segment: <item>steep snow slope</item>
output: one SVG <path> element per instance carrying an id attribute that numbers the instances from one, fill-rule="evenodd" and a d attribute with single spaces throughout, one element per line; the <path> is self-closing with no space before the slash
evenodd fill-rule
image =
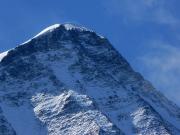
<path id="1" fill-rule="evenodd" d="M 135 134 L 142 135 L 176 135 L 180 134 L 180 109 L 174 104 L 153 88 L 153 86 L 138 73 L 134 72 L 127 62 L 113 47 L 107 39 L 88 29 L 71 24 L 57 24 L 47 28 L 30 40 L 11 50 L 5 55 L 0 55 L 3 57 L 0 63 L 0 106 L 2 110 L 0 113 L 0 118 L 4 119 L 5 130 L 0 130 L 0 134 L 6 133 L 8 134 L 29 135 L 43 135 L 47 134 L 52 135 L 117 135 L 124 134 L 131 135 Z"/>
<path id="2" fill-rule="evenodd" d="M 0 54 L 0 62 L 8 53 L 8 51 L 5 52 L 1 53 Z"/>

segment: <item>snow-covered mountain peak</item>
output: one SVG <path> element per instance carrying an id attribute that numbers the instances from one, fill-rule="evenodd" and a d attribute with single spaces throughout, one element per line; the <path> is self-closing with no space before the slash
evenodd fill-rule
<path id="1" fill-rule="evenodd" d="M 84 32 L 88 32 L 95 33 L 94 31 L 79 25 L 71 23 L 66 23 L 62 24 L 55 24 L 48 27 L 43 30 L 35 36 L 31 38 L 20 45 L 23 45 L 29 42 L 33 39 L 35 39 L 44 35 L 50 34 L 54 32 L 52 31 L 58 30 L 56 29 L 61 29 L 61 30 L 63 29 L 67 31 L 75 31 Z M 97 34 L 100 38 L 104 38 L 104 37 L 98 34 Z"/>
<path id="2" fill-rule="evenodd" d="M 35 36 L 32 38 L 35 38 L 42 35 L 47 33 L 50 32 L 50 33 L 54 30 L 60 27 L 60 26 L 65 28 L 67 30 L 71 30 L 84 31 L 95 32 L 91 30 L 79 25 L 70 23 L 65 23 L 63 24 L 55 24 L 48 27 L 43 30 Z"/>
<path id="3" fill-rule="evenodd" d="M 107 39 L 101 37 L 96 33 L 74 25 L 68 24 L 56 24 L 44 30 L 34 38 L 27 42 L 5 53 L 0 55 L 1 60 L 0 63 L 0 135 L 91 135 L 119 135 L 123 134 L 130 135 L 180 135 L 180 109 L 159 92 L 147 81 L 138 73 L 134 71 L 128 63 L 110 43 Z"/>
<path id="4" fill-rule="evenodd" d="M 55 24 L 53 25 L 52 25 L 46 28 L 39 33 L 35 36 L 32 38 L 35 38 L 42 35 L 47 33 L 50 32 L 51 32 L 55 29 L 61 26 L 59 25 L 61 24 Z"/>
<path id="5" fill-rule="evenodd" d="M 59 43 L 62 42 L 68 42 L 74 45 L 78 45 L 75 47 L 80 47 L 79 44 L 80 44 L 85 47 L 92 48 L 96 53 L 97 49 L 96 49 L 92 46 L 99 45 L 97 46 L 102 45 L 102 50 L 99 51 L 103 51 L 104 49 L 113 48 L 111 47 L 113 46 L 109 45 L 109 41 L 105 38 L 99 35 L 93 31 L 88 29 L 81 26 L 76 25 L 74 24 L 67 23 L 63 24 L 55 24 L 51 26 L 50 26 L 43 30 L 38 34 L 32 38 L 22 44 L 21 44 L 15 48 L 8 51 L 8 54 L 6 60 L 13 59 L 17 56 L 27 55 L 31 54 L 35 52 L 39 52 L 52 49 L 56 49 L 57 50 L 61 48 L 63 46 Z M 4 57 L 3 57 L 1 59 L 4 63 Z M 2 55 L 4 54 L 6 53 L 2 53 Z"/>

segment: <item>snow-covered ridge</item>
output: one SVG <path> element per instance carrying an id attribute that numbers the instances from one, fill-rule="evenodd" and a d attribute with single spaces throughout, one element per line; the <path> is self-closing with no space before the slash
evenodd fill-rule
<path id="1" fill-rule="evenodd" d="M 9 51 L 5 51 L 7 52 L 0 53 L 0 62 L 1 62 L 3 58 L 7 55 Z"/>
<path id="2" fill-rule="evenodd" d="M 67 30 L 73 30 L 84 31 L 95 32 L 100 38 L 104 38 L 102 35 L 98 34 L 94 31 L 85 27 L 75 24 L 69 23 L 64 23 L 66 24 L 62 24 L 65 28 Z"/>
<path id="3" fill-rule="evenodd" d="M 49 32 L 51 32 L 57 28 L 60 27 L 60 24 L 56 24 L 52 25 L 46 28 L 39 33 L 33 37 L 19 45 L 23 45 L 29 42 L 33 39 L 45 34 Z"/>
<path id="4" fill-rule="evenodd" d="M 73 30 L 82 31 L 80 32 L 85 31 L 93 32 L 95 31 L 86 28 L 82 26 L 70 23 L 66 23 L 62 24 L 55 24 L 48 27 L 43 30 L 32 38 L 28 40 L 21 44 L 22 45 L 29 42 L 33 39 L 45 34 L 53 32 L 53 31 L 61 26 L 65 26 L 63 27 L 68 31 Z M 98 34 L 97 34 L 100 38 L 104 38 L 104 37 Z"/>
<path id="5" fill-rule="evenodd" d="M 52 32 L 52 31 L 60 26 L 60 24 L 55 24 L 53 25 L 48 27 L 43 30 L 35 36 L 32 38 L 35 38 L 48 32 Z"/>
<path id="6" fill-rule="evenodd" d="M 60 26 L 64 26 L 64 27 L 67 31 L 71 30 L 86 31 L 93 32 L 95 31 L 91 30 L 79 25 L 70 23 L 67 23 L 63 24 L 55 24 L 48 27 L 43 30 L 35 36 L 32 38 L 35 38 L 42 35 L 48 33 L 46 32 L 51 32 L 56 29 L 60 27 Z"/>
<path id="7" fill-rule="evenodd" d="M 66 30 L 74 30 L 85 31 L 89 31 L 93 32 L 93 31 L 88 29 L 84 27 L 73 24 L 67 23 L 68 24 L 63 24 L 63 26 L 64 26 Z"/>

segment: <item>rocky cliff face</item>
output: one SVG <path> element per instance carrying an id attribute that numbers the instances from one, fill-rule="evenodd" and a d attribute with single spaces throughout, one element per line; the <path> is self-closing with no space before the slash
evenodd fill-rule
<path id="1" fill-rule="evenodd" d="M 170 101 L 165 98 L 162 94 L 155 90 L 153 86 L 140 75 L 133 70 L 128 63 L 113 47 L 107 39 L 85 28 L 69 24 L 56 24 L 46 29 L 30 40 L 7 52 L 0 54 L 0 135 L 81 135 L 120 135 L 122 134 L 131 135 L 135 134 L 140 135 L 180 135 L 180 109 Z"/>

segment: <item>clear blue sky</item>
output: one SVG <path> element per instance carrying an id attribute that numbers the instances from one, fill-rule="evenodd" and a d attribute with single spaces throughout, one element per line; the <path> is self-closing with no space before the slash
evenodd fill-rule
<path id="1" fill-rule="evenodd" d="M 171 99 L 180 105 L 180 86 L 179 82 L 180 78 L 180 44 L 180 10 L 179 8 L 180 4 L 179 0 L 124 0 L 28 0 L 0 0 L 0 52 L 10 49 L 27 40 L 48 26 L 57 23 L 61 23 L 68 22 L 80 24 L 94 30 L 104 36 L 106 36 L 117 49 L 130 63 L 135 69 L 135 70 L 140 72 L 155 85 L 155 87 L 161 91 Z"/>

